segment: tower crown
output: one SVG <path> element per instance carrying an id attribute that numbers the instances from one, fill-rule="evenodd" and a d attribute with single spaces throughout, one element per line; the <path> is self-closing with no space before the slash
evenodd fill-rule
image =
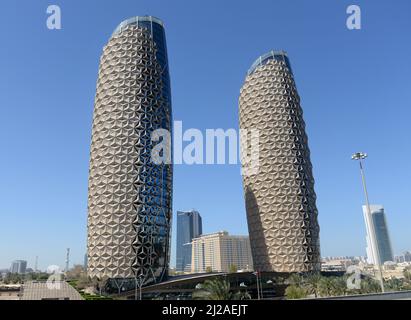
<path id="1" fill-rule="evenodd" d="M 127 19 L 123 21 L 117 26 L 112 35 L 113 36 L 117 35 L 118 34 L 129 25 L 144 26 L 148 27 L 152 25 L 153 23 L 158 25 L 164 28 L 164 24 L 160 19 L 153 16 L 136 16 Z"/>
<path id="2" fill-rule="evenodd" d="M 282 50 L 280 51 L 275 51 L 273 50 L 269 52 L 265 54 L 264 54 L 257 58 L 250 68 L 247 73 L 247 77 L 248 76 L 255 72 L 256 69 L 260 66 L 264 65 L 270 61 L 273 60 L 279 61 L 283 61 L 287 66 L 292 73 L 292 71 L 291 66 L 286 52 Z"/>

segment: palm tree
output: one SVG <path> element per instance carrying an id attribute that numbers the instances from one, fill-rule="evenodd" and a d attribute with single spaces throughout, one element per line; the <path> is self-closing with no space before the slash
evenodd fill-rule
<path id="1" fill-rule="evenodd" d="M 361 293 L 376 293 L 381 292 L 381 289 L 379 284 L 378 281 L 375 280 L 369 277 L 365 277 L 367 278 L 362 279 L 361 284 Z"/>
<path id="2" fill-rule="evenodd" d="M 323 297 L 327 297 L 332 295 L 332 289 L 333 285 L 332 280 L 330 277 L 322 277 L 319 282 L 318 285 L 318 294 Z"/>
<path id="3" fill-rule="evenodd" d="M 103 278 L 93 277 L 91 280 L 93 285 L 96 290 L 98 290 L 100 296 L 101 296 L 104 290 L 108 280 L 108 277 L 106 276 L 101 277 Z M 120 294 L 120 289 L 119 292 Z"/>
<path id="4" fill-rule="evenodd" d="M 339 296 L 346 295 L 347 291 L 347 286 L 346 277 L 342 276 L 344 277 L 333 277 L 331 280 L 331 294 L 334 296 Z"/>
<path id="5" fill-rule="evenodd" d="M 400 279 L 396 278 L 390 278 L 386 283 L 386 287 L 391 291 L 399 291 L 403 289 L 403 283 Z"/>
<path id="6" fill-rule="evenodd" d="M 407 269 L 405 269 L 403 273 L 404 277 L 404 278 L 407 282 L 411 282 L 411 272 Z"/>
<path id="7" fill-rule="evenodd" d="M 285 295 L 287 299 L 301 299 L 306 297 L 307 296 L 307 292 L 305 288 L 294 285 L 290 285 L 286 288 Z"/>
<path id="8" fill-rule="evenodd" d="M 232 300 L 236 298 L 230 290 L 230 284 L 228 281 L 217 278 L 211 280 L 207 280 L 200 286 L 198 288 L 192 295 L 193 299 L 204 300 Z"/>
<path id="9" fill-rule="evenodd" d="M 274 278 L 273 281 L 276 284 L 284 284 L 287 280 L 286 278 L 281 276 L 278 276 Z"/>
<path id="10" fill-rule="evenodd" d="M 300 274 L 294 273 L 293 273 L 287 280 L 286 282 L 291 285 L 297 286 L 298 287 L 302 286 L 303 280 Z"/>
<path id="11" fill-rule="evenodd" d="M 317 298 L 318 293 L 319 289 L 319 284 L 322 278 L 321 274 L 318 272 L 314 272 L 316 273 L 311 273 L 307 275 L 304 279 L 304 286 L 307 290 L 307 293 L 312 294 Z"/>
<path id="12" fill-rule="evenodd" d="M 249 300 L 251 299 L 251 295 L 247 292 L 249 291 L 239 291 L 233 296 L 233 300 Z"/>

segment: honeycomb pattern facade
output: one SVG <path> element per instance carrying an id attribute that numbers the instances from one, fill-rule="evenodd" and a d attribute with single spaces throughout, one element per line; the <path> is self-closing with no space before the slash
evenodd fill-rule
<path id="1" fill-rule="evenodd" d="M 257 129 L 259 133 L 259 164 L 257 173 L 243 176 L 243 183 L 249 232 L 255 270 L 262 271 L 289 272 L 308 272 L 320 269 L 319 226 L 317 220 L 316 199 L 310 154 L 300 101 L 290 67 L 285 62 L 272 59 L 265 64 L 259 66 L 248 75 L 240 92 L 239 105 L 239 120 L 241 129 Z"/>
<path id="2" fill-rule="evenodd" d="M 104 49 L 100 61 L 94 109 L 89 174 L 88 219 L 88 274 L 92 277 L 116 279 L 138 279 L 148 283 L 160 281 L 167 276 L 170 250 L 170 227 L 172 211 L 172 166 L 167 164 L 157 165 L 151 162 L 151 151 L 156 143 L 151 141 L 151 132 L 160 128 L 171 130 L 171 112 L 170 99 L 163 94 L 171 91 L 168 84 L 163 84 L 164 72 L 169 72 L 156 60 L 157 45 L 148 29 L 133 25 L 127 25 L 113 35 Z"/>

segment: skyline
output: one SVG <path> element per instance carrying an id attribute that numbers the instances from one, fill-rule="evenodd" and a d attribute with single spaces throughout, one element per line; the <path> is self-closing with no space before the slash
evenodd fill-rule
<path id="1" fill-rule="evenodd" d="M 0 147 L 8 152 L 1 160 L 1 193 L 0 214 L 6 229 L 2 233 L 0 252 L 0 268 L 8 267 L 12 260 L 25 259 L 31 267 L 37 254 L 41 270 L 51 264 L 64 265 L 66 247 L 72 248 L 72 262 L 82 263 L 85 251 L 87 184 L 91 120 L 98 60 L 104 44 L 117 24 L 130 16 L 148 13 L 159 17 L 166 23 L 175 120 L 184 120 L 184 127 L 205 128 L 236 128 L 238 94 L 248 68 L 259 55 L 273 49 L 285 49 L 291 58 L 309 135 L 321 234 L 322 256 L 365 255 L 365 231 L 361 209 L 364 201 L 357 166 L 349 160 L 352 152 L 365 151 L 371 156 L 364 164 L 372 203 L 382 203 L 386 209 L 395 255 L 411 248 L 408 230 L 411 221 L 408 206 L 403 200 L 410 191 L 407 159 L 411 154 L 407 142 L 407 118 L 410 114 L 408 107 L 411 99 L 408 75 L 411 70 L 408 59 L 411 47 L 403 41 L 402 33 L 411 27 L 406 12 L 410 4 L 403 1 L 389 7 L 367 1 L 357 1 L 364 13 L 363 30 L 349 32 L 345 27 L 345 9 L 349 2 L 333 5 L 319 0 L 296 7 L 281 0 L 273 4 L 263 1 L 258 3 L 273 9 L 266 12 L 240 4 L 236 7 L 211 1 L 208 5 L 185 4 L 177 0 L 173 10 L 163 6 L 165 2 L 135 4 L 125 1 L 119 6 L 98 3 L 62 2 L 63 27 L 59 32 L 45 29 L 45 0 L 18 7 L 10 1 L 2 12 L 8 12 L 1 23 L 9 24 L 18 13 L 26 18 L 14 27 L 15 37 L 1 29 L 11 49 L 0 53 L 4 65 L 0 85 L 3 89 L 1 114 Z M 173 217 L 180 210 L 194 208 L 201 212 L 204 222 L 204 234 L 226 229 L 232 234 L 247 234 L 246 219 L 239 166 L 194 166 L 180 165 L 175 167 Z M 244 17 L 259 18 L 259 24 L 243 25 Z M 185 28 L 190 23 L 208 27 L 204 31 Z M 22 180 L 30 190 L 21 202 Z M 269 31 L 277 28 L 288 31 L 271 37 Z M 330 14 L 318 17 L 317 4 Z M 30 56 L 23 54 L 25 45 L 33 47 Z M 28 27 L 34 34 L 20 41 Z M 244 36 L 251 44 L 245 48 L 241 43 Z M 20 86 L 27 90 L 27 95 L 18 95 Z M 282 8 L 281 14 L 276 14 L 275 6 Z M 386 108 L 387 104 L 396 108 L 394 112 Z M 212 25 L 206 15 L 215 17 Z M 175 233 L 171 240 L 175 247 Z M 391 59 L 395 51 L 395 64 Z M 235 19 L 228 16 L 231 11 Z"/>

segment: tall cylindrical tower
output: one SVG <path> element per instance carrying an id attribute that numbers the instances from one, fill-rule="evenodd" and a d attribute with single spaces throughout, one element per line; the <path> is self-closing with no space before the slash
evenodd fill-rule
<path id="1" fill-rule="evenodd" d="M 320 270 L 319 226 L 317 220 L 316 196 L 314 190 L 314 181 L 303 114 L 289 61 L 285 52 L 276 52 L 272 51 L 258 58 L 249 70 L 239 98 L 239 112 L 240 128 L 249 132 L 254 129 L 259 135 L 258 157 L 254 156 L 249 158 L 258 160 L 257 171 L 242 175 L 250 240 L 255 271 L 300 272 Z M 249 164 L 243 163 L 243 168 Z"/>
<path id="2" fill-rule="evenodd" d="M 156 143 L 152 141 L 151 135 L 155 129 L 171 129 L 171 99 L 166 44 L 163 23 L 157 18 L 145 16 L 131 18 L 121 23 L 116 29 L 103 51 L 100 62 L 94 110 L 89 175 L 88 220 L 88 272 L 90 276 L 122 281 L 126 279 L 143 281 L 147 284 L 160 281 L 167 276 L 170 250 L 170 235 L 172 211 L 172 164 L 154 164 L 151 158 L 151 152 Z"/>

